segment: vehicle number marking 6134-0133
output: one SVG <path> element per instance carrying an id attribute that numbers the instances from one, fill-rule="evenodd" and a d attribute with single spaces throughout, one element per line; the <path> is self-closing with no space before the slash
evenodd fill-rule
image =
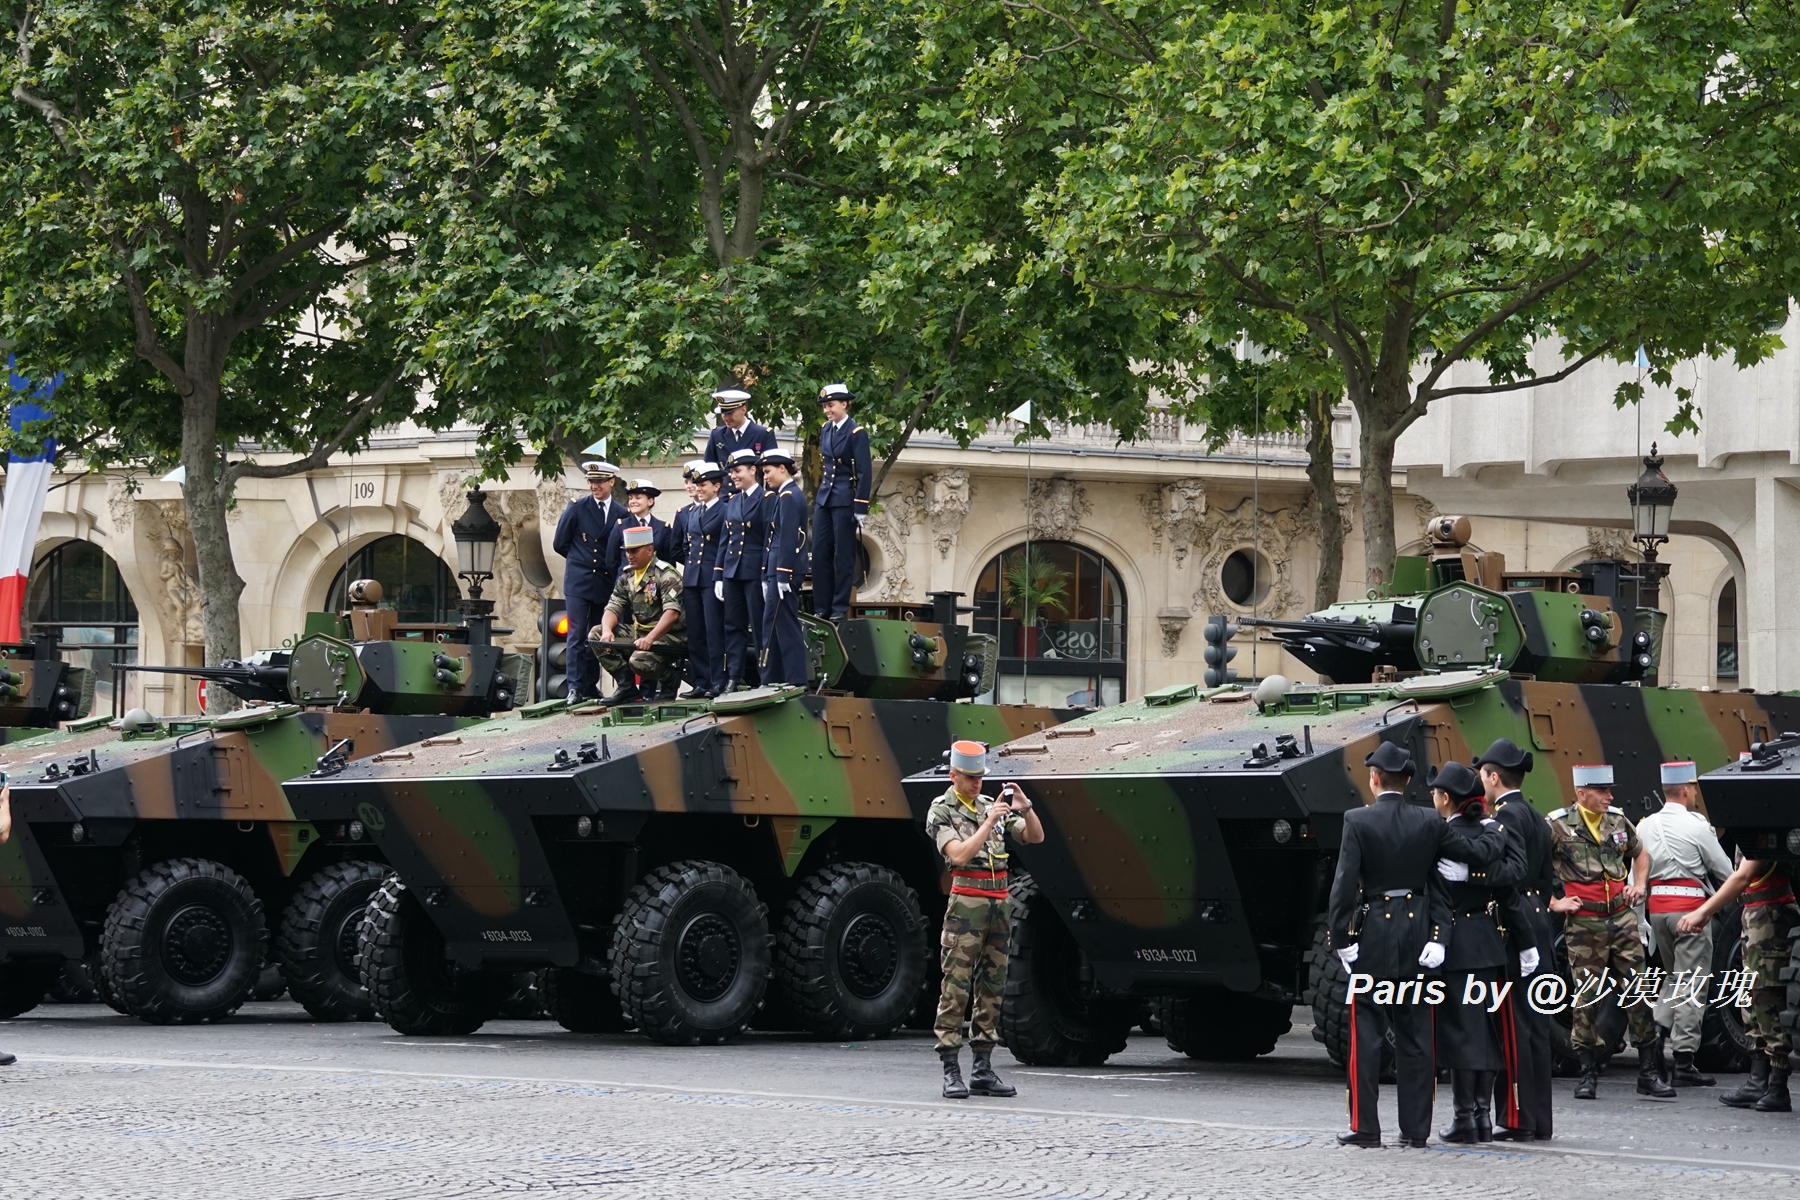
<path id="1" fill-rule="evenodd" d="M 1135 950 L 1135 956 L 1138 960 L 1148 962 L 1174 962 L 1189 963 L 1197 961 L 1197 951 L 1190 949 L 1165 949 L 1148 948 Z"/>
<path id="2" fill-rule="evenodd" d="M 483 939 L 492 942 L 528 942 L 532 940 L 531 931 L 522 929 L 512 929 L 510 930 L 487 930 L 482 932 Z"/>

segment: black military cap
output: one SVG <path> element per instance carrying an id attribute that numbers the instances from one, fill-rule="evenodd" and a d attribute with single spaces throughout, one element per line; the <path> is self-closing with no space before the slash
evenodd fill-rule
<path id="1" fill-rule="evenodd" d="M 1531 753 L 1520 749 L 1514 742 L 1506 738 L 1501 738 L 1494 741 L 1487 750 L 1474 760 L 1473 766 L 1477 769 L 1485 765 L 1493 765 L 1509 771 L 1529 772 L 1533 766 L 1534 759 Z"/>
<path id="2" fill-rule="evenodd" d="M 1413 761 L 1409 753 L 1397 743 L 1384 742 L 1364 758 L 1365 765 L 1393 774 L 1411 776 L 1415 773 Z"/>
<path id="3" fill-rule="evenodd" d="M 1476 771 L 1460 761 L 1452 760 L 1429 774 L 1427 781 L 1428 787 L 1445 791 L 1455 800 L 1461 802 L 1484 795 L 1484 788 Z"/>

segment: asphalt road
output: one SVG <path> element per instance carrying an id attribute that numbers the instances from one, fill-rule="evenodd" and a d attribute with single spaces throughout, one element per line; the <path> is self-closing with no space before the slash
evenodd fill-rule
<path id="1" fill-rule="evenodd" d="M 1636 1099 L 1630 1057 L 1603 1080 L 1598 1102 L 1565 1100 L 1572 1081 L 1558 1080 L 1557 1141 L 1536 1147 L 1341 1150 L 1331 1139 L 1344 1125 L 1343 1082 L 1303 1024 L 1254 1065 L 1197 1064 L 1144 1034 L 1104 1068 L 1044 1070 L 995 1059 L 1021 1093 L 1016 1100 L 941 1101 L 929 1038 L 918 1033 L 873 1043 L 819 1043 L 763 1033 L 722 1048 L 665 1048 L 631 1036 L 573 1036 L 550 1022 L 496 1022 L 467 1038 L 405 1039 L 378 1024 L 315 1025 L 296 1004 L 254 1003 L 222 1026 L 151 1028 L 97 1006 L 47 1005 L 0 1027 L 0 1043 L 22 1061 L 0 1073 L 0 1194 L 8 1199 L 193 1196 L 254 1198 L 532 1196 L 1038 1196 L 1049 1197 L 1280 1196 L 1712 1196 L 1733 1188 L 1800 1197 L 1800 1117 L 1737 1112 L 1715 1102 L 1716 1089 L 1685 1090 L 1674 1103 Z M 1393 1137 L 1392 1089 L 1383 1089 L 1382 1121 Z M 1446 1088 L 1438 1124 L 1448 1123 Z"/>

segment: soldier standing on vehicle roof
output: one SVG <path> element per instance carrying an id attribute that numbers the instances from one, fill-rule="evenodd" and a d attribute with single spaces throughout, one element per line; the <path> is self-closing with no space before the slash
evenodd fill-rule
<path id="1" fill-rule="evenodd" d="M 849 406 L 854 397 L 845 384 L 832 382 L 821 389 L 818 397 L 827 419 L 820 436 L 822 471 L 815 497 L 813 520 L 814 561 L 813 566 L 815 616 L 835 621 L 848 617 L 858 556 L 857 534 L 867 517 L 873 476 L 868 435 L 849 415 Z"/>
<path id="2" fill-rule="evenodd" d="M 1430 1033 L 1431 1009 L 1422 997 L 1423 977 L 1416 969 L 1435 972 L 1444 963 L 1448 908 L 1430 884 L 1442 857 L 1488 868 L 1504 854 L 1505 831 L 1490 822 L 1472 839 L 1426 808 L 1408 803 L 1403 793 L 1414 772 L 1412 757 L 1401 745 L 1384 742 L 1364 758 L 1375 803 L 1345 813 L 1341 847 L 1328 907 L 1328 943 L 1347 969 L 1373 986 L 1359 1003 L 1355 977 L 1349 993 L 1351 1041 L 1347 1064 L 1350 1132 L 1339 1135 L 1339 1144 L 1369 1147 L 1382 1145 L 1377 1110 L 1381 1046 L 1393 1030 L 1400 1125 L 1403 1145 L 1423 1147 L 1429 1137 L 1435 1075 Z"/>
<path id="3" fill-rule="evenodd" d="M 1517 954 L 1528 943 L 1543 953 L 1553 945 L 1555 933 L 1546 907 L 1554 888 L 1551 833 L 1544 817 L 1526 801 L 1520 789 L 1525 775 L 1534 767 L 1533 756 L 1506 738 L 1498 739 L 1475 761 L 1494 820 L 1508 830 L 1508 838 L 1524 845 L 1527 863 L 1524 877 L 1516 886 L 1530 940 L 1526 942 L 1523 930 L 1509 930 L 1509 946 Z M 1505 1066 L 1498 1092 L 1497 1119 L 1504 1127 L 1495 1131 L 1497 1141 L 1550 1140 L 1553 1136 L 1553 1054 L 1547 1016 L 1532 1007 L 1522 974 L 1500 1013 Z"/>
<path id="4" fill-rule="evenodd" d="M 787 452 L 778 449 L 764 452 L 759 458 L 763 465 L 765 486 L 771 494 L 766 507 L 763 576 L 764 629 L 760 665 L 762 684 L 780 683 L 805 686 L 811 681 L 804 631 L 799 618 L 799 585 L 808 572 L 809 554 L 804 492 L 793 476 L 795 462 Z"/>
<path id="5" fill-rule="evenodd" d="M 1514 885 L 1525 877 L 1528 861 L 1524 841 L 1507 837 L 1505 855 L 1488 869 L 1474 868 L 1447 858 L 1439 860 L 1432 888 L 1443 893 L 1449 914 L 1443 970 L 1446 996 L 1435 1013 L 1435 1041 L 1438 1063 L 1451 1069 L 1455 1116 L 1451 1128 L 1438 1133 L 1442 1141 L 1457 1143 L 1488 1142 L 1494 1139 L 1490 1108 L 1497 1074 L 1505 1067 L 1503 1019 L 1489 999 L 1500 993 L 1516 957 L 1520 979 L 1531 975 L 1539 964 L 1539 950 L 1532 938 L 1527 914 Z M 1451 760 L 1429 778 L 1435 808 L 1451 827 L 1471 837 L 1480 835 L 1485 814 L 1482 781 L 1471 767 Z"/>
<path id="6" fill-rule="evenodd" d="M 950 789 L 929 808 L 925 827 L 952 871 L 952 886 L 941 934 L 943 980 L 935 1025 L 938 1052 L 943 1063 L 943 1097 L 965 1099 L 971 1094 L 1010 1097 L 1017 1089 L 1001 1081 L 992 1068 L 991 1055 L 999 1036 L 999 1020 L 1007 970 L 1010 919 L 1006 835 L 1030 845 L 1044 842 L 1045 833 L 1029 799 L 1015 783 L 1006 784 L 1000 797 L 989 802 L 981 794 L 987 747 L 979 742 L 955 741 L 950 750 Z M 970 1012 L 968 1041 L 973 1054 L 973 1069 L 965 1085 L 959 1063 L 964 1011 Z"/>
<path id="7" fill-rule="evenodd" d="M 648 525 L 655 533 L 654 549 L 656 558 L 666 561 L 675 561 L 672 552 L 669 525 L 653 514 L 654 503 L 662 492 L 651 479 L 640 478 L 632 480 L 626 490 L 626 505 L 629 515 L 629 524 Z M 622 538 L 623 524 L 613 527 L 609 554 L 617 563 L 621 571 L 626 566 Z"/>
<path id="8" fill-rule="evenodd" d="M 725 504 L 724 528 L 713 587 L 717 598 L 724 608 L 725 692 L 737 691 L 756 675 L 763 632 L 762 574 L 769 494 L 760 483 L 759 451 L 745 448 L 730 453 L 730 470 L 735 492 Z"/>
<path id="9" fill-rule="evenodd" d="M 1750 1077 L 1738 1089 L 1718 1096 L 1728 1106 L 1764 1112 L 1791 1112 L 1789 1080 L 1792 1031 L 1780 1019 L 1786 1003 L 1788 986 L 1782 979 L 1782 970 L 1789 965 L 1789 933 L 1800 921 L 1790 878 L 1777 862 L 1744 859 L 1714 895 L 1678 921 L 1678 930 L 1688 932 L 1706 928 L 1713 915 L 1742 895 L 1743 970 L 1754 972 L 1746 1024 L 1753 1041 Z"/>
<path id="10" fill-rule="evenodd" d="M 778 441 L 773 431 L 751 419 L 749 412 L 750 394 L 741 388 L 727 387 L 711 393 L 723 422 L 711 431 L 703 458 L 727 470 L 735 453 L 746 450 L 758 456 L 764 450 L 778 448 Z M 734 480 L 728 487 L 728 492 L 736 487 Z"/>
<path id="11" fill-rule="evenodd" d="M 1660 766 L 1665 806 L 1638 823 L 1637 831 L 1649 860 L 1647 913 L 1668 980 L 1654 1012 L 1656 1024 L 1670 1031 L 1668 1039 L 1673 1061 L 1672 1086 L 1713 1086 L 1717 1080 L 1698 1071 L 1694 1057 L 1700 1045 L 1704 1009 L 1681 1001 L 1691 993 L 1691 984 L 1713 968 L 1713 939 L 1710 924 L 1684 934 L 1678 927 L 1681 916 L 1699 908 L 1716 885 L 1731 874 L 1731 864 L 1706 818 L 1692 810 L 1697 796 L 1697 768 L 1694 762 L 1669 762 Z"/>
<path id="12" fill-rule="evenodd" d="M 629 565 L 620 576 L 592 641 L 613 642 L 627 620 L 626 639 L 636 643 L 629 654 L 615 647 L 598 651 L 599 662 L 623 684 L 603 702 L 612 707 L 642 699 L 674 700 L 680 679 L 680 664 L 687 652 L 680 572 L 654 557 L 654 533 L 647 525 L 627 528 L 622 535 Z M 634 674 L 657 685 L 646 694 L 632 678 Z"/>
<path id="13" fill-rule="evenodd" d="M 711 699 L 724 689 L 721 675 L 724 652 L 723 604 L 714 586 L 725 513 L 724 503 L 719 496 L 723 473 L 720 467 L 710 462 L 695 463 L 692 480 L 695 491 L 695 506 L 689 509 L 685 531 L 686 543 L 682 573 L 684 611 L 687 616 L 691 689 L 684 699 Z"/>
<path id="14" fill-rule="evenodd" d="M 1577 805 L 1550 813 L 1554 870 L 1563 895 L 1550 903 L 1551 910 L 1564 915 L 1564 942 L 1573 986 L 1571 1039 L 1582 1073 L 1573 1093 L 1575 1099 L 1596 1099 L 1598 1078 L 1597 1007 L 1603 996 L 1602 973 L 1610 970 L 1621 984 L 1646 965 L 1633 907 L 1645 897 L 1649 862 L 1631 822 L 1611 803 L 1614 775 L 1611 765 L 1575 765 L 1573 773 Z M 1638 1094 L 1669 1100 L 1677 1094 L 1667 1081 L 1661 1043 L 1650 1011 L 1641 1003 L 1625 1007 L 1632 1038 L 1639 1054 Z M 1600 991 L 1586 1003 L 1579 1003 L 1590 990 Z"/>
<path id="15" fill-rule="evenodd" d="M 595 460 L 582 463 L 591 494 L 567 505 L 553 537 L 553 550 L 566 559 L 564 592 L 568 619 L 567 670 L 570 701 L 599 695 L 599 671 L 588 645 L 588 635 L 612 594 L 619 567 L 618 560 L 607 555 L 613 529 L 627 520 L 627 510 L 611 497 L 618 468 L 607 462 Z"/>

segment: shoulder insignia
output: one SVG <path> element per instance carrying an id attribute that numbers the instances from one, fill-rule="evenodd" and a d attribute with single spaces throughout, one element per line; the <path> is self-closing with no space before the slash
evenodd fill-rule
<path id="1" fill-rule="evenodd" d="M 1623 815 L 1622 811 L 1620 808 L 1613 806 L 1609 806 L 1607 810 L 1608 813 L 1613 814 Z"/>
<path id="2" fill-rule="evenodd" d="M 1568 812 L 1568 808 L 1559 808 L 1547 814 L 1547 819 L 1559 819 L 1565 816 Z"/>

